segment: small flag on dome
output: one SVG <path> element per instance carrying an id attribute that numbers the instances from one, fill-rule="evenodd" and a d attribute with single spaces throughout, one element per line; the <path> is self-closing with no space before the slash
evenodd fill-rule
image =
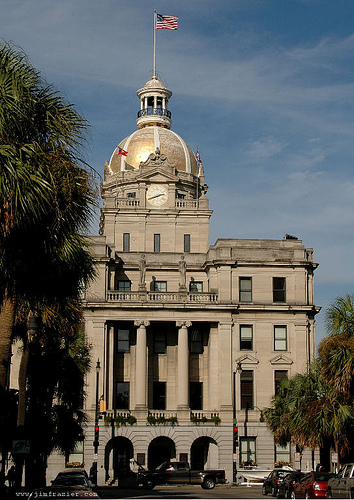
<path id="1" fill-rule="evenodd" d="M 195 156 L 198 163 L 201 164 L 202 164 L 201 158 L 200 155 L 198 148 L 195 155 Z"/>
<path id="2" fill-rule="evenodd" d="M 178 16 L 170 16 L 158 14 L 156 14 L 156 29 L 162 29 L 177 30 L 177 28 Z"/>
<path id="3" fill-rule="evenodd" d="M 128 154 L 128 152 L 118 146 L 118 155 L 127 156 Z"/>

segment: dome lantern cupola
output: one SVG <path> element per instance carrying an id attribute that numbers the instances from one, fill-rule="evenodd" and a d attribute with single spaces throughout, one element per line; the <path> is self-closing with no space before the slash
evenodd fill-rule
<path id="1" fill-rule="evenodd" d="M 140 100 L 140 109 L 137 116 L 137 125 L 138 129 L 148 126 L 157 125 L 169 129 L 171 128 L 171 113 L 168 109 L 168 99 L 172 96 L 172 92 L 164 86 L 162 82 L 157 79 L 154 75 L 152 79 L 147 82 L 144 87 L 138 90 L 137 94 Z"/>

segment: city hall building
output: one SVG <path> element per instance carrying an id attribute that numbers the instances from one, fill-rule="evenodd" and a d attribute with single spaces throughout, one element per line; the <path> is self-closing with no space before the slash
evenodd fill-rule
<path id="1" fill-rule="evenodd" d="M 172 93 L 155 76 L 137 92 L 140 103 L 137 119 L 137 130 L 121 141 L 105 166 L 101 191 L 103 202 L 99 235 L 90 238 L 97 265 L 97 277 L 86 291 L 85 308 L 85 325 L 87 337 L 92 346 L 92 369 L 87 379 L 86 411 L 89 419 L 85 443 L 66 461 L 84 463 L 87 469 L 97 462 L 98 484 L 111 484 L 124 474 L 134 461 L 150 469 L 169 459 L 188 461 L 193 469 L 224 468 L 229 482 L 233 481 L 233 468 L 256 463 L 260 469 L 273 469 L 275 462 L 295 463 L 295 446 L 277 447 L 265 423 L 262 410 L 269 405 L 280 380 L 305 370 L 315 354 L 315 316 L 319 309 L 314 304 L 314 270 L 313 251 L 295 237 L 287 235 L 282 240 L 220 239 L 209 246 L 209 225 L 213 210 L 209 205 L 204 169 L 186 142 L 172 130 L 169 100 Z M 53 456 L 50 460 L 52 475 L 66 465 L 63 457 Z M 302 458 L 302 469 L 313 466 L 311 452 L 307 450 Z M 233 449 L 235 420 L 238 430 L 238 447 Z M 95 413 L 98 398 L 101 414 Z"/>

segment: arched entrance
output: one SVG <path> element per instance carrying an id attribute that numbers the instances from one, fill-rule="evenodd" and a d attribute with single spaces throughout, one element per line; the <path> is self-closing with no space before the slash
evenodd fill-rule
<path id="1" fill-rule="evenodd" d="M 200 470 L 218 468 L 219 464 L 218 448 L 217 444 L 215 440 L 209 437 L 202 436 L 194 441 L 191 447 L 191 469 L 196 470 Z"/>
<path id="2" fill-rule="evenodd" d="M 169 461 L 176 458 L 176 450 L 174 442 L 170 438 L 161 436 L 154 439 L 151 442 L 148 449 L 148 469 L 152 469 L 164 462 Z"/>
<path id="3" fill-rule="evenodd" d="M 113 480 L 129 475 L 130 471 L 130 459 L 134 457 L 134 450 L 131 441 L 125 437 L 119 436 L 112 439 L 107 443 L 105 453 L 105 462 L 106 478 Z"/>

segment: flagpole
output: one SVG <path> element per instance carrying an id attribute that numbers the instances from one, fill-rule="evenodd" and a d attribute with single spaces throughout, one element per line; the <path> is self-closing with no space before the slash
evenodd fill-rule
<path id="1" fill-rule="evenodd" d="M 153 28 L 154 32 L 153 41 L 153 77 L 156 77 L 156 8 L 154 11 L 154 17 Z"/>

